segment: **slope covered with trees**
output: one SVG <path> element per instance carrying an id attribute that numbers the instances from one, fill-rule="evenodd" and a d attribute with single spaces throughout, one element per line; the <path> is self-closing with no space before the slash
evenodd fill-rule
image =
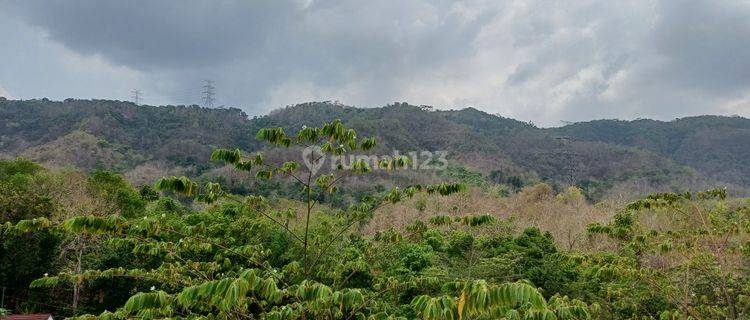
<path id="1" fill-rule="evenodd" d="M 721 181 L 746 186 L 750 181 L 750 162 L 746 160 L 750 157 L 750 119 L 735 117 L 702 116 L 678 119 L 668 122 L 649 120 L 623 121 L 615 120 L 601 120 L 574 124 L 549 130 L 555 135 L 563 136 L 580 141 L 594 141 L 648 150 L 674 160 L 679 163 L 692 167 L 708 176 Z"/>
<path id="2" fill-rule="evenodd" d="M 50 170 L 23 159 L 0 161 L 0 281 L 9 289 L 7 306 L 15 312 L 46 312 L 84 319 L 228 318 L 275 319 L 742 319 L 750 316 L 750 273 L 746 268 L 750 253 L 750 200 L 732 197 L 722 188 L 693 193 L 657 193 L 622 206 L 598 204 L 592 214 L 582 215 L 589 208 L 579 188 L 572 187 L 559 194 L 542 182 L 512 195 L 498 193 L 495 186 L 468 187 L 461 183 L 410 184 L 367 192 L 349 207 L 331 207 L 322 200 L 339 192 L 344 180 L 372 174 L 377 167 L 389 172 L 411 165 L 408 157 L 394 157 L 373 164 L 361 159 L 328 173 L 315 174 L 293 159 L 265 157 L 270 150 L 287 150 L 296 146 L 318 145 L 324 154 L 337 155 L 376 149 L 379 143 L 336 120 L 318 127 L 307 126 L 293 133 L 278 127 L 261 128 L 255 138 L 269 147 L 251 154 L 235 148 L 213 149 L 210 160 L 247 175 L 248 180 L 291 179 L 302 196 L 297 199 L 268 198 L 255 194 L 235 194 L 215 181 L 198 183 L 184 176 L 165 176 L 152 185 L 136 189 L 121 176 L 107 171 Z M 464 206 L 466 194 L 486 196 L 507 205 L 523 200 L 521 216 L 468 212 Z M 403 211 L 407 204 L 420 212 L 404 225 L 370 223 Z M 546 206 L 557 209 L 572 208 L 573 212 L 555 216 L 533 216 Z M 459 200 L 450 206 L 433 206 L 448 198 Z M 554 238 L 562 230 L 567 229 L 568 239 Z M 583 221 L 585 228 L 573 227 Z"/>
<path id="3" fill-rule="evenodd" d="M 485 183 L 502 184 L 517 188 L 544 180 L 559 191 L 569 185 L 579 185 L 590 199 L 641 196 L 653 191 L 671 191 L 702 188 L 718 184 L 731 186 L 736 193 L 749 187 L 747 161 L 741 161 L 748 151 L 743 134 L 749 130 L 746 119 L 704 117 L 679 121 L 687 137 L 678 138 L 656 122 L 642 121 L 647 124 L 640 127 L 657 129 L 624 129 L 628 123 L 598 126 L 606 129 L 585 129 L 586 123 L 551 130 L 540 129 L 530 124 L 485 113 L 474 109 L 435 111 L 428 107 L 399 104 L 378 108 L 356 108 L 328 102 L 308 103 L 277 110 L 265 116 L 250 119 L 238 109 L 206 109 L 195 106 L 137 106 L 128 102 L 101 100 L 68 100 L 60 102 L 43 100 L 0 100 L 0 154 L 10 157 L 21 156 L 55 167 L 77 167 L 86 170 L 105 169 L 117 171 L 138 185 L 151 183 L 160 176 L 175 174 L 197 177 L 216 177 L 218 166 L 207 161 L 213 148 L 233 146 L 245 151 L 257 151 L 265 147 L 249 137 L 261 127 L 276 126 L 295 131 L 304 125 L 312 126 L 337 119 L 365 134 L 376 137 L 381 143 L 375 153 L 446 150 L 452 168 L 457 172 L 476 172 Z M 442 179 L 439 173 L 432 172 L 408 177 L 426 182 Z M 725 126 L 713 126 L 714 122 L 727 122 Z M 237 185 L 235 190 L 248 189 L 246 185 Z M 391 182 L 384 180 L 378 183 L 387 185 Z"/>
<path id="4" fill-rule="evenodd" d="M 10 100 L 0 101 L 0 118 L 4 125 L 0 127 L 0 151 L 10 154 L 26 154 L 43 162 L 51 161 L 64 156 L 67 147 L 72 150 L 109 152 L 122 155 L 121 159 L 106 163 L 89 162 L 82 153 L 80 158 L 73 158 L 66 164 L 88 169 L 105 167 L 121 171 L 130 169 L 147 161 L 161 160 L 176 164 L 196 165 L 207 160 L 213 145 L 233 145 L 243 148 L 250 147 L 247 137 L 252 135 L 254 131 L 245 115 L 237 109 L 219 110 L 210 110 L 193 106 L 187 107 L 167 106 L 161 107 L 139 106 L 125 102 L 101 100 L 69 100 L 62 102 L 43 100 L 19 101 Z M 84 145 L 89 140 L 81 135 L 90 135 L 98 142 L 93 145 Z M 44 145 L 54 146 L 45 151 Z"/>

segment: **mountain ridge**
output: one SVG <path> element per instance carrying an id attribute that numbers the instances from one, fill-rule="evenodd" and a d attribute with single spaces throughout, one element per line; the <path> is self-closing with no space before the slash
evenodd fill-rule
<path id="1" fill-rule="evenodd" d="M 211 149 L 219 147 L 236 147 L 249 152 L 263 150 L 263 145 L 253 137 L 260 127 L 279 126 L 293 133 L 304 125 L 316 125 L 339 118 L 363 136 L 378 137 L 380 150 L 398 150 L 402 152 L 447 150 L 452 165 L 480 173 L 488 182 L 505 184 L 511 181 L 521 180 L 530 183 L 542 181 L 558 185 L 579 185 L 593 198 L 605 197 L 614 190 L 619 193 L 640 189 L 633 194 L 721 185 L 743 191 L 750 187 L 750 168 L 741 161 L 750 151 L 743 139 L 750 133 L 750 119 L 715 116 L 692 117 L 668 122 L 653 120 L 599 120 L 574 124 L 557 128 L 539 128 L 529 123 L 486 113 L 473 108 L 457 110 L 433 110 L 429 107 L 398 103 L 378 108 L 358 108 L 330 102 L 309 102 L 275 110 L 264 116 L 249 117 L 238 108 L 210 109 L 194 106 L 147 106 L 112 100 L 77 100 L 53 101 L 43 100 L 0 100 L 0 153 L 5 157 L 25 156 L 47 163 L 67 163 L 85 170 L 100 169 L 115 170 L 140 181 L 148 181 L 160 172 L 154 168 L 177 167 L 186 168 L 184 174 L 200 176 L 218 167 L 209 161 Z M 107 156 L 101 164 L 84 156 L 78 161 L 65 152 L 66 145 L 75 150 L 94 150 Z M 76 131 L 86 137 L 88 149 L 58 140 Z M 690 141 L 703 150 L 709 150 L 718 140 L 725 149 L 705 154 L 690 153 Z M 132 171 L 147 166 L 150 177 L 140 176 Z"/>
<path id="2" fill-rule="evenodd" d="M 596 141 L 648 150 L 673 159 L 678 162 L 695 168 L 711 177 L 720 178 L 724 181 L 736 184 L 746 185 L 750 184 L 750 149 L 750 120 L 737 116 L 728 117 L 711 115 L 680 118 L 668 122 L 655 120 L 615 121 L 617 120 L 599 120 L 576 124 L 548 130 L 554 134 L 561 135 L 585 141 Z"/>

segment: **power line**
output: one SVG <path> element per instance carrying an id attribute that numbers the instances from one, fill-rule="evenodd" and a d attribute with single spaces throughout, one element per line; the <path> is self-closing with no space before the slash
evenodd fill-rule
<path id="1" fill-rule="evenodd" d="M 215 88 L 213 84 L 213 81 L 209 80 L 204 80 L 205 83 L 202 88 L 203 88 L 203 92 L 204 107 L 213 107 L 215 99 L 214 97 L 215 95 Z"/>
<path id="2" fill-rule="evenodd" d="M 135 89 L 131 91 L 133 95 L 132 98 L 133 98 L 133 102 L 137 105 L 140 105 L 141 95 L 141 91 L 137 89 Z"/>

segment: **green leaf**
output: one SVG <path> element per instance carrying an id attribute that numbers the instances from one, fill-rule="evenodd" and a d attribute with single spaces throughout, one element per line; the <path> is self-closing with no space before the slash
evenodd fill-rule
<path id="1" fill-rule="evenodd" d="M 217 160 L 232 164 L 236 164 L 242 160 L 242 152 L 238 149 L 231 150 L 227 149 L 215 149 L 211 155 L 211 160 Z"/>
<path id="2" fill-rule="evenodd" d="M 158 180 L 155 185 L 156 189 L 161 190 L 168 190 L 188 196 L 194 196 L 198 189 L 197 184 L 193 182 L 188 178 L 184 176 L 178 177 L 173 176 L 171 177 L 165 177 Z"/>

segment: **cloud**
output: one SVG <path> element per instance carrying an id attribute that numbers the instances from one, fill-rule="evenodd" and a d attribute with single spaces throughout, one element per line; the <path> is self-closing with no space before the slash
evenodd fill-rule
<path id="1" fill-rule="evenodd" d="M 360 106 L 379 106 L 396 100 L 447 108 L 470 106 L 544 125 L 558 125 L 560 120 L 651 117 L 663 119 L 703 113 L 742 113 L 750 86 L 750 3 L 725 0 L 612 2 L 600 0 L 569 1 L 519 0 L 507 1 L 471 0 L 462 2 L 442 0 L 342 1 L 338 0 L 198 1 L 176 4 L 166 1 L 129 1 L 73 0 L 64 2 L 30 1 L 2 2 L 0 11 L 24 21 L 15 28 L 24 29 L 45 46 L 57 46 L 89 73 L 109 74 L 119 86 L 94 85 L 93 91 L 124 91 L 126 84 L 153 93 L 151 103 L 199 103 L 201 79 L 216 80 L 218 104 L 241 106 L 251 114 L 261 114 L 283 105 L 310 100 L 337 100 Z M 68 85 L 50 84 L 26 92 L 65 91 Z M 19 40 L 21 51 L 33 49 L 26 38 Z"/>
<path id="2" fill-rule="evenodd" d="M 56 42 L 49 40 L 44 29 L 31 27 L 16 16 L 7 14 L 4 6 L 8 2 L 0 2 L 0 48 L 0 83 L 6 92 L 11 92 L 13 97 L 22 99 L 47 97 L 57 99 L 74 98 L 101 98 L 128 99 L 131 88 L 150 82 L 138 72 L 126 66 L 116 66 L 111 64 L 108 59 L 100 55 L 83 55 L 71 50 Z M 156 92 L 151 92 L 151 98 L 157 98 Z"/>

